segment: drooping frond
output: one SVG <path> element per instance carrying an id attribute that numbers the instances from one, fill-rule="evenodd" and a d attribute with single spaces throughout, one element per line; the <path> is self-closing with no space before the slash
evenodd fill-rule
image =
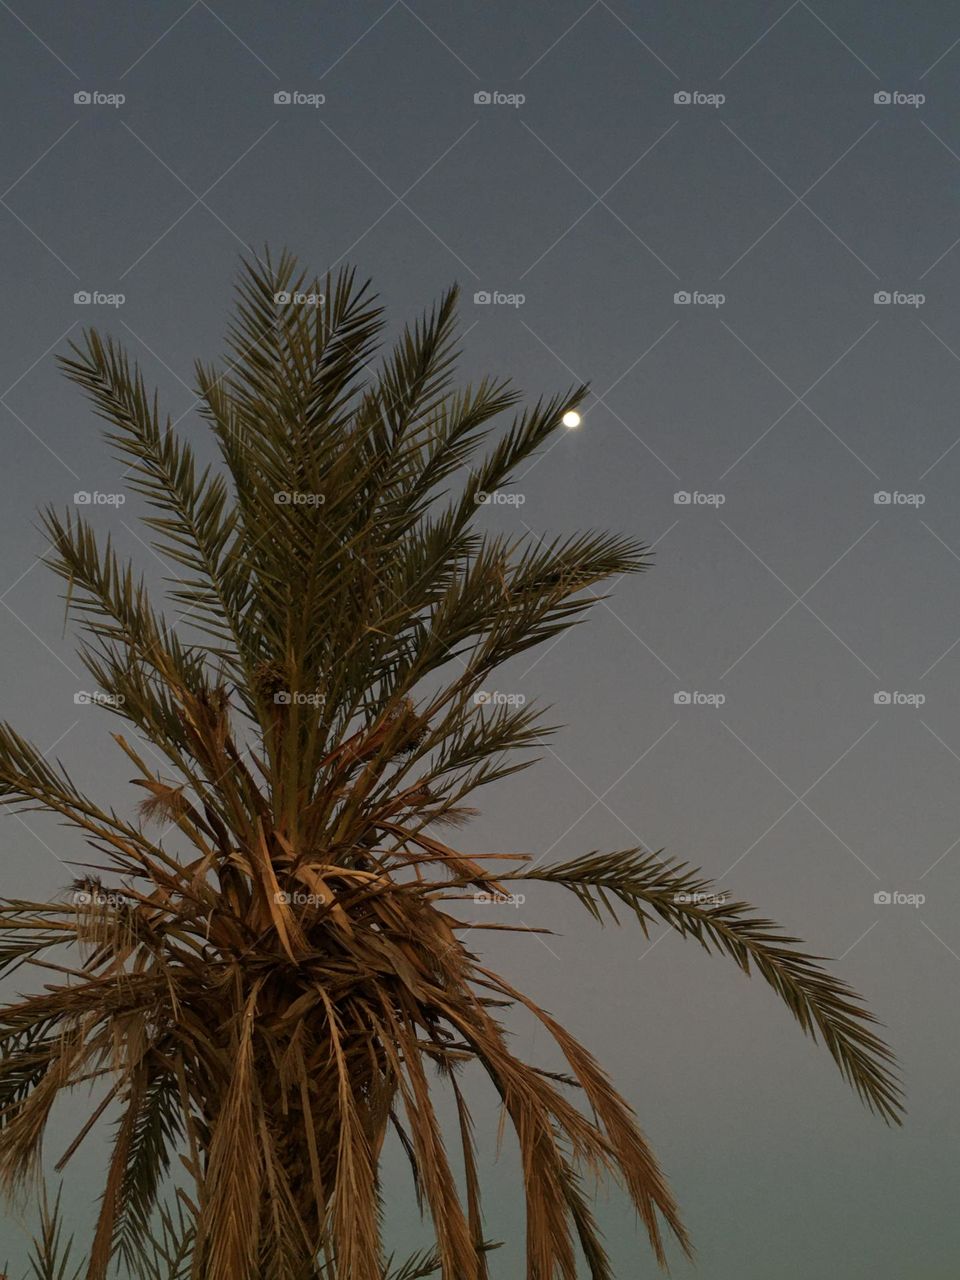
<path id="1" fill-rule="evenodd" d="M 113 1249 L 128 1268 L 134 1268 L 142 1255 L 143 1241 L 149 1237 L 160 1190 L 169 1173 L 172 1158 L 182 1139 L 182 1127 L 175 1079 L 168 1073 L 157 1073 L 148 1080 L 133 1121 L 131 1138 L 119 1194 L 119 1212 L 115 1217 Z"/>
<path id="2" fill-rule="evenodd" d="M 757 916 L 748 903 L 731 899 L 697 869 L 638 848 L 610 854 L 592 854 L 561 864 L 532 866 L 504 876 L 503 880 L 538 881 L 560 885 L 572 891 L 599 923 L 605 910 L 616 921 L 615 903 L 619 902 L 635 915 L 646 935 L 650 924 L 657 919 L 703 946 L 731 957 L 748 976 L 754 968 L 782 999 L 803 1030 L 815 1040 L 821 1038 L 842 1074 L 867 1105 L 889 1122 L 901 1124 L 902 1100 L 891 1051 L 870 1028 L 877 1021 L 850 986 L 823 969 L 822 958 L 802 950 L 802 941 L 785 933 L 775 922 Z"/>

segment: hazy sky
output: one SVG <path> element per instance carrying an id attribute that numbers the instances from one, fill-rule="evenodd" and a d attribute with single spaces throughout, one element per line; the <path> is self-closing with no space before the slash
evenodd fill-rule
<path id="1" fill-rule="evenodd" d="M 606 525 L 656 543 L 656 570 L 621 583 L 585 626 L 505 673 L 499 689 L 551 701 L 566 728 L 538 768 L 483 799 L 484 813 L 465 837 L 471 848 L 523 849 L 558 857 L 643 843 L 689 859 L 831 957 L 884 1021 L 905 1069 L 911 1115 L 902 1131 L 889 1131 L 865 1112 L 766 989 L 675 936 L 597 930 L 571 900 L 528 896 L 524 922 L 556 921 L 559 936 L 499 944 L 490 957 L 600 1053 L 662 1156 L 698 1246 L 703 1280 L 954 1280 L 960 1263 L 957 981 L 960 976 L 960 505 L 960 217 L 960 13 L 953 4 L 618 1 L 462 4 L 432 0 L 103 3 L 0 0 L 2 431 L 0 711 L 109 801 L 130 799 L 104 714 L 73 701 L 89 684 L 73 655 L 33 514 L 40 504 L 124 488 L 90 413 L 53 366 L 72 332 L 91 322 L 123 339 L 193 434 L 191 359 L 218 357 L 237 259 L 246 246 L 287 246 L 318 272 L 348 259 L 373 278 L 395 320 L 421 309 L 454 279 L 463 284 L 464 373 L 509 372 L 534 396 L 588 378 L 594 389 L 580 431 L 565 433 L 516 485 L 525 502 L 490 512 L 490 524 L 545 532 Z M 3 893 L 25 896 L 62 889 L 79 846 L 50 822 L 5 820 Z M 517 1276 L 521 1208 L 509 1150 L 492 1184 L 490 1235 L 511 1234 L 495 1272 Z M 615 1195 L 599 1210 L 623 1278 L 656 1273 L 631 1218 Z M 97 1144 L 80 1156 L 64 1196 L 79 1228 L 91 1217 Z M 134 536 L 134 501 L 92 515 L 151 569 L 161 569 Z M 400 1243 L 416 1238 L 399 1196 L 392 1164 L 388 1186 Z M 84 1114 L 81 1101 L 56 1120 L 61 1150 Z M 0 1255 L 24 1256 L 13 1217 L 0 1231 Z M 544 1055 L 544 1038 L 518 1022 L 517 1050 Z M 921 906 L 875 902 L 875 894 L 925 895 Z M 124 300 L 75 304 L 78 292 Z"/>

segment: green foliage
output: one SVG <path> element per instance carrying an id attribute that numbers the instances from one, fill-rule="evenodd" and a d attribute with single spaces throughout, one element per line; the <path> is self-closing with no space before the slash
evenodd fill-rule
<path id="1" fill-rule="evenodd" d="M 45 1192 L 41 1196 L 39 1207 L 39 1231 L 32 1239 L 32 1247 L 29 1261 L 32 1277 L 36 1280 L 79 1280 L 83 1267 L 80 1263 L 71 1271 L 70 1266 L 73 1237 L 64 1238 L 60 1204 L 61 1192 L 59 1188 L 52 1207 Z"/>

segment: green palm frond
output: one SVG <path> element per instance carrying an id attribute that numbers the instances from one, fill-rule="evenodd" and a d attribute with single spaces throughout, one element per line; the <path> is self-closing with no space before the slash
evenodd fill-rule
<path id="1" fill-rule="evenodd" d="M 111 340 L 104 341 L 94 332 L 89 332 L 83 345 L 73 344 L 74 357 L 61 362 L 66 374 L 87 392 L 99 415 L 114 427 L 107 437 L 127 471 L 131 487 L 161 514 L 146 517 L 145 524 L 157 536 L 152 540 L 160 556 L 186 572 L 174 580 L 170 598 L 189 607 L 199 624 L 207 626 L 212 636 L 228 646 L 231 657 L 248 656 L 244 620 L 245 586 L 236 548 L 236 512 L 231 508 L 227 480 L 208 466 L 200 473 L 193 450 L 172 431 L 169 418 L 161 423 L 157 400 L 148 395 L 141 372 L 131 367 L 128 355 Z M 51 532 L 59 532 L 53 514 Z"/>
<path id="2" fill-rule="evenodd" d="M 114 1249 L 125 1264 L 132 1268 L 142 1253 L 142 1241 L 149 1236 L 159 1193 L 170 1169 L 172 1153 L 178 1149 L 183 1134 L 176 1081 L 171 1075 L 157 1072 L 149 1081 L 134 1120 L 129 1152 L 125 1161 L 119 1196 L 119 1210 L 114 1227 Z"/>
<path id="3" fill-rule="evenodd" d="M 71 1270 L 71 1255 L 73 1247 L 73 1236 L 64 1238 L 61 1208 L 61 1196 L 62 1188 L 58 1188 L 57 1195 L 51 1206 L 44 1189 L 41 1195 L 39 1206 L 39 1231 L 32 1238 L 32 1246 L 29 1262 L 33 1280 L 79 1280 L 83 1270 L 82 1262 Z"/>
<path id="4" fill-rule="evenodd" d="M 129 1262 L 131 1280 L 190 1280 L 193 1269 L 193 1255 L 195 1234 L 191 1215 L 185 1211 L 181 1199 L 175 1199 L 173 1210 L 164 1204 L 158 1211 L 158 1222 L 145 1229 L 136 1241 Z"/>
<path id="5" fill-rule="evenodd" d="M 697 869 L 638 848 L 610 854 L 591 854 L 563 864 L 525 868 L 502 879 L 554 883 L 571 890 L 599 923 L 605 911 L 616 921 L 616 902 L 633 912 L 646 936 L 651 923 L 657 919 L 705 947 L 730 956 L 748 976 L 754 968 L 782 999 L 803 1030 L 815 1040 L 820 1037 L 847 1081 L 870 1108 L 892 1123 L 901 1124 L 901 1093 L 890 1049 L 870 1028 L 877 1021 L 850 986 L 827 972 L 822 965 L 824 958 L 803 951 L 801 940 L 785 933 L 777 923 L 757 916 L 748 903 L 731 899 Z"/>

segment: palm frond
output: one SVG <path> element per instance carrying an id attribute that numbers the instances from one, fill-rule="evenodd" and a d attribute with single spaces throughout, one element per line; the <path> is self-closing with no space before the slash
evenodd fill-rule
<path id="1" fill-rule="evenodd" d="M 801 939 L 786 934 L 776 922 L 757 916 L 748 903 L 730 898 L 698 870 L 637 848 L 610 854 L 592 854 L 561 864 L 529 867 L 503 876 L 503 880 L 552 882 L 571 890 L 596 920 L 601 921 L 605 911 L 616 921 L 615 905 L 617 901 L 635 915 L 645 934 L 655 918 L 704 946 L 731 957 L 748 976 L 754 968 L 779 996 L 806 1034 L 822 1040 L 842 1073 L 866 1104 L 890 1123 L 902 1123 L 901 1088 L 893 1067 L 894 1056 L 882 1040 L 869 1028 L 877 1022 L 852 987 L 824 970 L 821 957 L 805 952 Z"/>
<path id="2" fill-rule="evenodd" d="M 441 1261 L 435 1248 L 420 1251 L 410 1256 L 397 1266 L 392 1256 L 388 1261 L 383 1280 L 424 1280 L 438 1274 L 441 1268 Z M 480 1247 L 484 1254 L 501 1247 L 499 1243 L 484 1242 Z"/>
<path id="3" fill-rule="evenodd" d="M 51 1207 L 44 1187 L 39 1202 L 39 1232 L 32 1237 L 32 1246 L 29 1262 L 33 1280 L 79 1280 L 84 1267 L 80 1263 L 71 1271 L 70 1267 L 74 1236 L 64 1238 L 62 1216 L 60 1207 L 62 1187 L 58 1187 L 56 1198 Z"/>

